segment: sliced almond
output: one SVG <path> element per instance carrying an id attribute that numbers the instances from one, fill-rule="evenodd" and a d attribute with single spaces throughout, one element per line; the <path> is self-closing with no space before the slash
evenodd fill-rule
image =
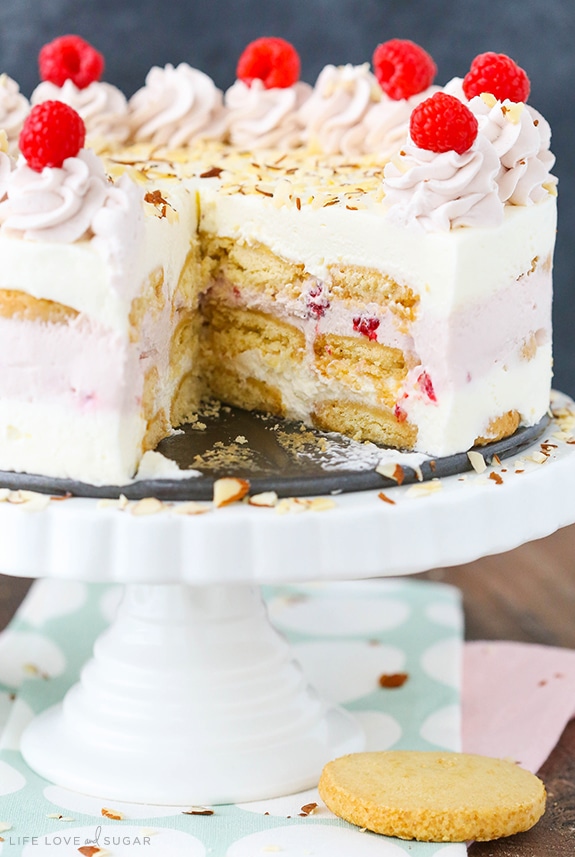
<path id="1" fill-rule="evenodd" d="M 407 489 L 406 494 L 411 497 L 425 497 L 441 491 L 443 486 L 439 479 L 433 479 L 426 482 L 414 484 Z"/>
<path id="2" fill-rule="evenodd" d="M 211 505 L 206 503 L 201 503 L 197 501 L 188 501 L 179 504 L 172 509 L 174 513 L 182 515 L 198 515 L 203 514 L 211 510 Z"/>
<path id="3" fill-rule="evenodd" d="M 140 516 L 157 514 L 163 511 L 167 507 L 160 500 L 154 497 L 146 497 L 135 503 L 131 508 L 131 514 Z"/>
<path id="4" fill-rule="evenodd" d="M 129 501 L 125 495 L 121 494 L 118 499 L 103 499 L 99 500 L 97 504 L 98 508 L 113 508 L 118 509 L 122 511 L 128 508 L 129 504 Z"/>
<path id="5" fill-rule="evenodd" d="M 16 491 L 11 491 L 7 499 L 9 503 L 19 505 L 23 508 L 29 511 L 42 511 L 50 504 L 50 496 L 41 493 L 27 490 L 18 490 Z"/>
<path id="6" fill-rule="evenodd" d="M 318 497 L 311 500 L 309 506 L 310 510 L 315 511 L 327 511 L 338 507 L 334 500 L 328 497 Z"/>
<path id="7" fill-rule="evenodd" d="M 278 501 L 278 494 L 274 491 L 268 491 L 257 494 L 251 496 L 248 501 L 250 505 L 260 507 L 275 507 Z"/>
<path id="8" fill-rule="evenodd" d="M 399 486 L 403 483 L 405 476 L 403 468 L 397 462 L 381 462 L 375 469 L 376 472 L 385 477 L 394 480 Z"/>
<path id="9" fill-rule="evenodd" d="M 101 810 L 101 815 L 108 818 L 115 820 L 124 820 L 124 815 L 119 811 L 104 807 Z"/>
<path id="10" fill-rule="evenodd" d="M 467 456 L 473 469 L 477 473 L 481 473 L 485 471 L 487 467 L 487 464 L 483 455 L 479 452 L 473 450 L 467 451 Z"/>
<path id="11" fill-rule="evenodd" d="M 250 485 L 247 480 L 234 477 L 224 477 L 214 481 L 214 489 L 213 500 L 215 508 L 220 508 L 231 504 L 240 500 L 248 494 Z"/>

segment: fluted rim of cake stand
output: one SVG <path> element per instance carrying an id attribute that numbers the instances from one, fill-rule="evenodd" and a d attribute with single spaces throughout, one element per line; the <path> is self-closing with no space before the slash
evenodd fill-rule
<path id="1" fill-rule="evenodd" d="M 518 456 L 488 467 L 482 474 L 474 472 L 410 486 L 386 487 L 383 499 L 377 490 L 332 496 L 333 508 L 278 514 L 278 508 L 257 508 L 240 502 L 199 515 L 177 514 L 178 504 L 166 504 L 157 515 L 133 515 L 131 506 L 121 511 L 93 499 L 77 498 L 51 502 L 41 511 L 32 511 L 7 503 L 0 503 L 0 573 L 26 577 L 55 577 L 96 582 L 209 584 L 219 582 L 252 583 L 339 580 L 403 575 L 472 561 L 483 556 L 504 552 L 575 522 L 575 445 L 561 435 L 561 427 L 554 419 L 541 439 Z M 559 394 L 558 405 L 574 406 L 571 400 Z"/>

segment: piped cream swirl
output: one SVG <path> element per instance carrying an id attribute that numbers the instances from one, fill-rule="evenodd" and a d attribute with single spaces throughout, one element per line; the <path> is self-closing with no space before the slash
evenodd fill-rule
<path id="1" fill-rule="evenodd" d="M 404 144 L 409 131 L 410 116 L 414 108 L 423 101 L 433 95 L 439 88 L 434 86 L 428 88 L 422 92 L 407 99 L 394 100 L 382 91 L 381 96 L 381 101 L 372 105 L 361 124 L 363 140 L 363 154 L 375 153 L 383 157 L 388 158 L 395 154 Z"/>
<path id="2" fill-rule="evenodd" d="M 108 83 L 95 81 L 80 90 L 71 80 L 66 80 L 61 88 L 48 81 L 41 82 L 33 92 L 31 98 L 32 106 L 48 100 L 59 100 L 69 105 L 77 111 L 85 123 L 87 137 L 105 139 L 114 143 L 124 143 L 129 137 L 128 103 L 123 93 L 116 87 Z"/>
<path id="3" fill-rule="evenodd" d="M 144 235 L 144 216 L 142 204 L 142 191 L 125 173 L 113 184 L 109 182 L 103 205 L 95 213 L 91 221 L 92 241 L 93 245 L 103 257 L 109 268 L 111 283 L 118 292 L 123 292 L 128 299 L 133 298 L 133 292 L 139 288 L 139 284 L 132 272 L 137 269 L 138 256 L 141 252 Z"/>
<path id="4" fill-rule="evenodd" d="M 129 101 L 129 109 L 132 140 L 139 142 L 150 142 L 156 145 L 164 145 L 174 148 L 187 145 L 198 139 L 223 139 L 227 125 L 222 92 L 217 88 L 209 76 L 185 63 L 181 63 L 176 67 L 168 63 L 164 68 L 153 66 L 146 76 L 145 86 L 138 90 Z"/>
<path id="5" fill-rule="evenodd" d="M 0 74 L 0 128 L 6 132 L 10 152 L 16 153 L 18 146 L 18 138 L 24 122 L 30 110 L 30 105 L 27 98 L 20 91 L 17 82 L 5 74 Z"/>
<path id="6" fill-rule="evenodd" d="M 2 147 L 3 141 L 7 146 L 7 137 L 4 137 L 4 142 L 2 139 L 3 134 L 0 134 L 0 201 L 3 200 L 7 192 L 10 179 L 10 175 L 13 167 L 13 163 L 12 159 Z"/>
<path id="7" fill-rule="evenodd" d="M 384 171 L 385 202 L 389 205 L 388 218 L 404 226 L 415 226 L 428 231 L 447 231 L 453 228 L 468 226 L 480 227 L 501 225 L 503 218 L 503 203 L 499 198 L 496 180 L 500 165 L 498 156 L 492 144 L 483 134 L 479 133 L 473 145 L 461 155 L 453 151 L 435 153 L 419 148 L 409 139 L 400 154 L 386 165 Z"/>
<path id="8" fill-rule="evenodd" d="M 284 88 L 274 87 L 267 89 L 261 80 L 255 78 L 249 86 L 239 79 L 225 93 L 225 104 L 228 110 L 228 120 L 231 143 L 239 147 L 252 148 L 280 148 L 285 149 L 296 148 L 302 144 L 303 125 L 299 117 L 299 111 L 311 96 L 312 88 L 307 83 L 297 82 L 292 86 Z"/>
<path id="9" fill-rule="evenodd" d="M 536 203 L 545 198 L 556 180 L 550 172 L 556 159 L 549 149 L 551 133 L 548 123 L 536 110 L 520 102 L 500 101 L 487 94 L 470 99 L 468 106 L 477 117 L 480 130 L 492 143 L 499 157 L 501 166 L 496 179 L 501 201 L 517 205 L 528 205 Z"/>
<path id="10" fill-rule="evenodd" d="M 382 94 L 379 84 L 366 63 L 358 66 L 349 64 L 341 66 L 326 65 L 319 74 L 311 96 L 300 110 L 300 119 L 304 127 L 304 140 L 312 150 L 318 150 L 327 154 L 343 154 L 347 156 L 356 156 L 363 153 L 366 130 L 363 124 L 371 108 L 380 101 Z"/>

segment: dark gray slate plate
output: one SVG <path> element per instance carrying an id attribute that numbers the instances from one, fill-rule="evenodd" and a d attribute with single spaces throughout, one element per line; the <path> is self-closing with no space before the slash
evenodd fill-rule
<path id="1" fill-rule="evenodd" d="M 193 468 L 201 473 L 198 477 L 182 480 L 159 479 L 138 481 L 124 486 L 95 486 L 85 483 L 30 474 L 0 472 L 0 487 L 31 490 L 58 495 L 70 494 L 82 497 L 115 498 L 122 494 L 131 500 L 154 496 L 162 500 L 211 500 L 214 480 L 223 476 L 236 476 L 249 480 L 251 494 L 273 490 L 281 497 L 315 495 L 381 489 L 394 486 L 396 482 L 375 472 L 383 450 L 374 444 L 360 444 L 336 433 L 325 433 L 304 427 L 301 423 L 282 420 L 223 406 L 218 413 L 203 417 L 200 426 L 186 425 L 183 430 L 159 444 L 158 451 L 177 462 L 181 469 Z M 535 426 L 520 429 L 511 437 L 479 449 L 488 462 L 496 455 L 501 459 L 519 454 L 541 436 L 550 422 L 547 416 Z M 422 463 L 419 475 L 411 467 L 404 467 L 405 483 L 457 474 L 472 469 L 467 454 L 459 454 Z"/>

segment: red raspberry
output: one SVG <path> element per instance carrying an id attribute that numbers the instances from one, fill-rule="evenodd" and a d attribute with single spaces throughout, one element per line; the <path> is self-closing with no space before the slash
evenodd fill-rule
<path id="1" fill-rule="evenodd" d="M 25 120 L 19 139 L 19 147 L 30 168 L 39 172 L 45 167 L 61 167 L 66 158 L 76 156 L 85 143 L 85 126 L 83 120 L 73 108 L 59 101 L 45 101 L 33 107 Z"/>
<path id="2" fill-rule="evenodd" d="M 436 402 L 437 398 L 435 393 L 433 384 L 431 378 L 428 373 L 424 370 L 419 376 L 417 380 L 418 385 L 421 390 L 431 401 Z"/>
<path id="3" fill-rule="evenodd" d="M 377 46 L 373 56 L 373 66 L 375 75 L 382 88 L 390 98 L 397 100 L 406 99 L 423 91 L 432 84 L 437 71 L 437 67 L 431 56 L 420 46 L 409 40 L 393 39 Z"/>
<path id="4" fill-rule="evenodd" d="M 64 35 L 43 46 L 39 55 L 39 66 L 40 76 L 43 81 L 48 81 L 60 87 L 70 78 L 79 89 L 86 88 L 89 84 L 100 79 L 104 69 L 104 57 L 86 41 L 77 35 Z"/>
<path id="5" fill-rule="evenodd" d="M 380 320 L 375 317 L 358 316 L 353 318 L 353 330 L 367 337 L 371 341 L 377 341 L 377 330 L 380 324 Z"/>
<path id="6" fill-rule="evenodd" d="M 475 140 L 478 132 L 478 123 L 476 118 L 466 105 L 453 96 L 444 93 L 438 92 L 418 105 L 412 112 L 410 120 L 410 136 L 414 143 L 420 148 L 439 153 L 446 152 L 452 150 L 460 154 L 468 150 Z"/>
<path id="7" fill-rule="evenodd" d="M 291 86 L 299 80 L 300 72 L 300 58 L 294 47 L 288 42 L 280 38 L 270 37 L 264 37 L 256 40 L 247 45 L 239 59 L 237 67 L 237 77 L 249 86 L 254 79 L 260 79 L 266 89 L 275 88 L 286 88 Z"/>
<path id="8" fill-rule="evenodd" d="M 463 80 L 463 90 L 468 99 L 485 92 L 491 93 L 500 101 L 507 99 L 514 102 L 525 102 L 529 96 L 530 88 L 530 81 L 525 71 L 506 55 L 487 52 L 476 56 L 471 65 L 470 70 Z"/>

